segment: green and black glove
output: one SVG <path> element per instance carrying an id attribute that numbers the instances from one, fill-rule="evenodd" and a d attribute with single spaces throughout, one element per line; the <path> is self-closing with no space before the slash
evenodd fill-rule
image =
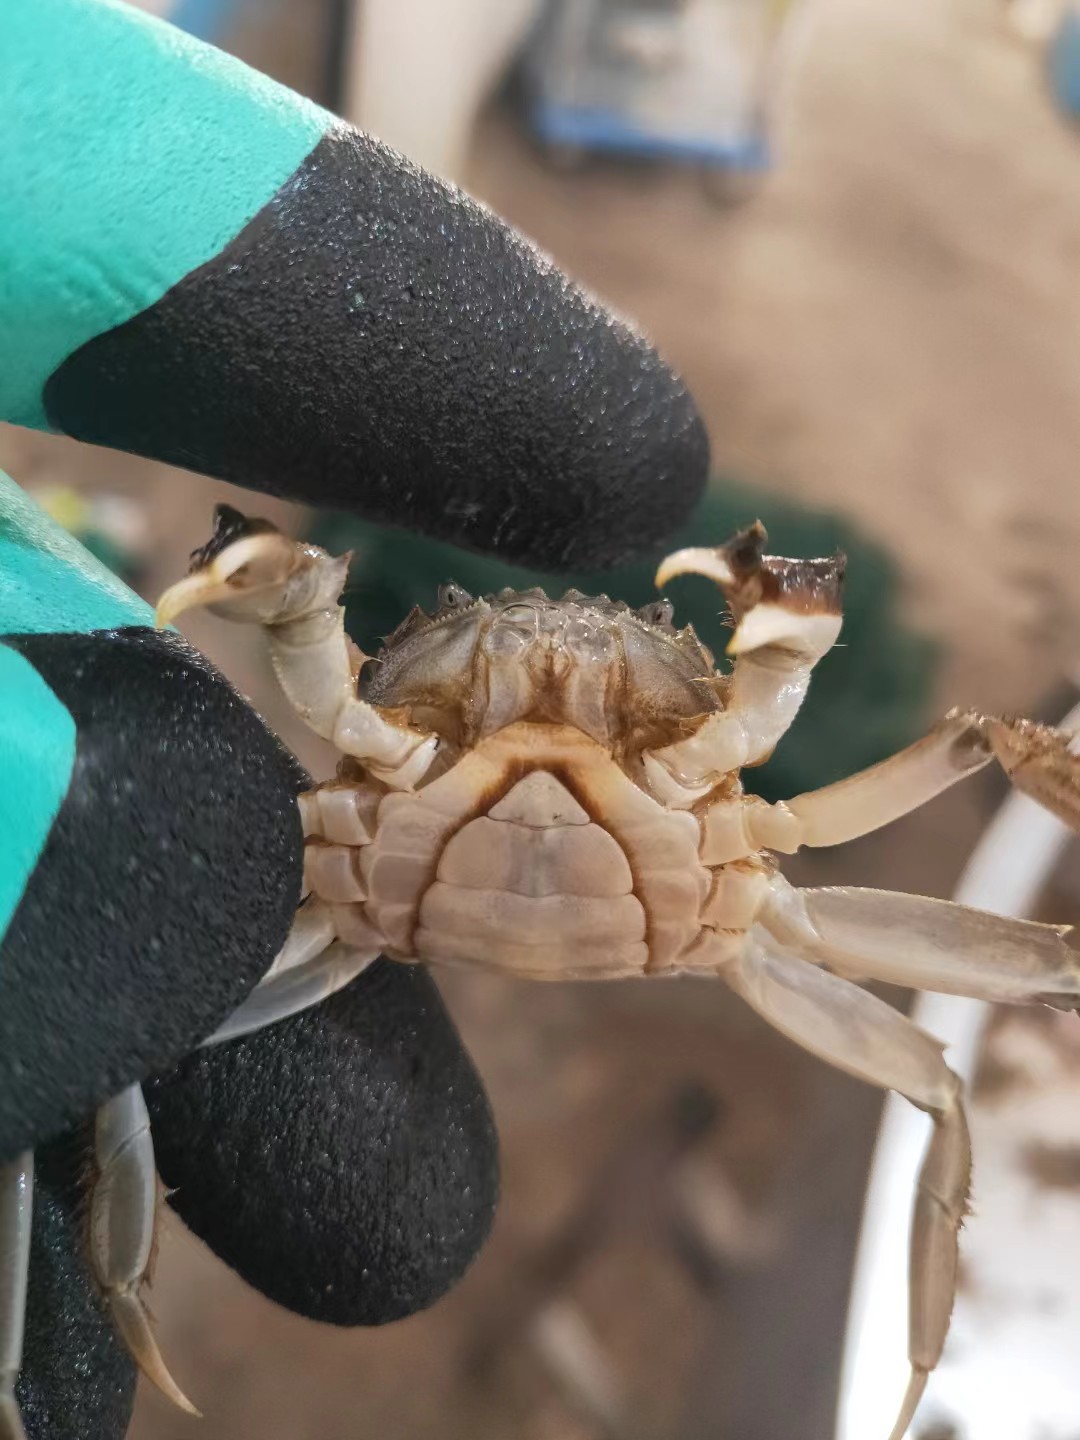
<path id="1" fill-rule="evenodd" d="M 171 462 L 267 492 L 328 506 L 551 569 L 609 564 L 661 543 L 685 518 L 704 485 L 708 447 L 691 398 L 641 337 L 606 314 L 492 214 L 321 110 L 221 54 L 113 0 L 6 0 L 0 8 L 0 418 Z M 485 1236 L 496 1196 L 495 1140 L 482 1089 L 424 972 L 379 964 L 326 1006 L 246 1040 L 185 1059 L 263 974 L 284 938 L 299 894 L 302 843 L 294 796 L 307 777 L 227 683 L 176 634 L 153 631 L 149 610 L 61 534 L 6 479 L 0 482 L 0 1166 L 40 1150 L 25 1358 L 16 1392 L 30 1440 L 114 1440 L 127 1426 L 134 1374 L 87 1281 L 74 1209 L 82 1140 L 64 1135 L 119 1088 L 181 1065 L 147 1087 L 161 1172 L 187 1222 L 264 1293 L 305 1314 L 344 1324 L 387 1321 L 429 1303 L 461 1273 Z M 14 1350 L 0 1332 L 0 1394 Z"/>

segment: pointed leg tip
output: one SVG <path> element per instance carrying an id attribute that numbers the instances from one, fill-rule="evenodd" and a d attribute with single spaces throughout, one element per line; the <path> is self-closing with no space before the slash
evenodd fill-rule
<path id="1" fill-rule="evenodd" d="M 711 579 L 723 589 L 735 582 L 735 575 L 724 553 L 724 548 L 691 547 L 674 552 L 662 561 L 655 575 L 655 587 L 660 589 L 675 577 L 688 574 L 697 574 Z"/>
<path id="2" fill-rule="evenodd" d="M 913 1367 L 897 1418 L 888 1440 L 903 1440 L 908 1433 L 926 1388 L 930 1372 L 917 1367 Z"/>
<path id="3" fill-rule="evenodd" d="M 124 1291 L 108 1296 L 112 1315 L 130 1353 L 142 1374 L 169 1400 L 179 1409 L 196 1418 L 203 1418 L 202 1414 L 174 1380 L 165 1363 L 152 1331 L 149 1317 L 139 1297 L 134 1293 Z"/>

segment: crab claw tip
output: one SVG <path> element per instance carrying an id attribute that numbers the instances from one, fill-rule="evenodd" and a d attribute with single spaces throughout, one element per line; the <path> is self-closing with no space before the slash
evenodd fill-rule
<path id="1" fill-rule="evenodd" d="M 689 547 L 675 552 L 664 559 L 656 572 L 655 583 L 658 590 L 671 579 L 682 574 L 698 574 L 713 580 L 722 587 L 733 584 L 736 578 L 723 548 Z"/>
<path id="2" fill-rule="evenodd" d="M 154 623 L 156 629 L 162 629 L 168 626 L 183 612 L 204 604 L 214 597 L 213 593 L 219 588 L 203 574 L 194 574 L 187 577 L 168 588 L 160 597 L 155 608 Z"/>
<path id="3" fill-rule="evenodd" d="M 928 1372 L 922 1368 L 913 1366 L 897 1418 L 890 1434 L 889 1440 L 903 1440 L 909 1430 L 926 1387 L 928 1379 Z"/>
<path id="4" fill-rule="evenodd" d="M 225 530 L 220 520 L 219 527 L 209 545 L 193 553 L 190 573 L 162 594 L 155 611 L 155 626 L 162 629 L 183 612 L 198 607 L 211 607 L 229 602 L 232 609 L 250 598 L 270 595 L 285 585 L 301 561 L 300 548 L 275 527 L 264 521 L 244 521 L 245 531 Z"/>

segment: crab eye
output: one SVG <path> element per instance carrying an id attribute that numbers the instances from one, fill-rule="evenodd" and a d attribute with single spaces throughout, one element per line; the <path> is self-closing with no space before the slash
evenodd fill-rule
<path id="1" fill-rule="evenodd" d="M 473 596 L 462 587 L 453 582 L 439 585 L 437 595 L 439 609 L 446 609 L 461 608 L 473 603 Z"/>
<path id="2" fill-rule="evenodd" d="M 645 605 L 637 612 L 640 618 L 649 625 L 664 627 L 671 625 L 674 613 L 673 603 L 665 598 Z"/>

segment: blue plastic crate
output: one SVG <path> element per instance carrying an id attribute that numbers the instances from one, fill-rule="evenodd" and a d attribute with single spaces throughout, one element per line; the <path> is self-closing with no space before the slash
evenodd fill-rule
<path id="1" fill-rule="evenodd" d="M 768 125 L 775 52 L 789 5 L 785 0 L 549 0 L 526 50 L 524 69 L 528 124 L 542 145 L 561 152 L 606 152 L 759 174 L 771 165 Z"/>

